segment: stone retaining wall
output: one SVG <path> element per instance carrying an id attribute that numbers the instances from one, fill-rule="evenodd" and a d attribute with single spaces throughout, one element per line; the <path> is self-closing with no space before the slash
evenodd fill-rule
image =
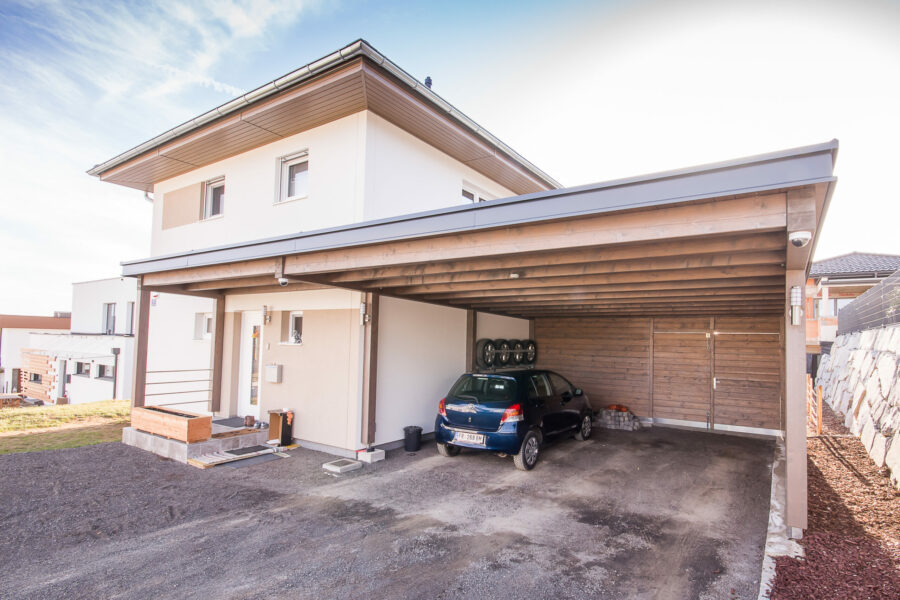
<path id="1" fill-rule="evenodd" d="M 822 386 L 824 399 L 834 411 L 844 417 L 845 425 L 860 438 L 872 459 L 879 467 L 886 466 L 891 470 L 892 483 L 900 488 L 900 382 L 900 325 L 837 336 L 830 355 L 823 355 L 815 384 Z"/>

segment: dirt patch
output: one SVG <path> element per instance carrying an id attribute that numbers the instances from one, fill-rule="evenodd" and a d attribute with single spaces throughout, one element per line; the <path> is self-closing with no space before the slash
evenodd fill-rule
<path id="1" fill-rule="evenodd" d="M 810 437 L 807 441 L 808 461 L 809 527 L 802 542 L 806 553 L 805 559 L 779 558 L 776 562 L 776 576 L 772 592 L 772 600 L 787 600 L 803 598 L 848 598 L 863 599 L 900 598 L 900 493 L 890 485 L 887 471 L 878 467 L 872 462 L 859 439 L 849 433 L 837 415 L 826 405 L 823 409 L 823 435 Z"/>

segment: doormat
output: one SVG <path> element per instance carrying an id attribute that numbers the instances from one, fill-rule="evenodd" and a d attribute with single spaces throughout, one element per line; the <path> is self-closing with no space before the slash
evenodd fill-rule
<path id="1" fill-rule="evenodd" d="M 272 449 L 268 446 L 257 445 L 248 447 L 230 450 L 225 451 L 225 453 L 237 456 L 248 454 L 256 453 L 265 450 Z"/>
<path id="2" fill-rule="evenodd" d="M 232 417 L 230 418 L 226 418 L 214 420 L 213 423 L 219 425 L 229 427 L 244 428 L 244 421 L 243 417 Z"/>

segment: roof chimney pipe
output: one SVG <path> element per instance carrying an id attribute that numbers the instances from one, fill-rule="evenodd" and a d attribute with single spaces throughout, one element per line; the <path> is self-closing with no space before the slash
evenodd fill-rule
<path id="1" fill-rule="evenodd" d="M 427 88 L 430 89 L 431 89 L 432 85 L 432 79 L 430 76 L 426 76 L 424 83 Z"/>

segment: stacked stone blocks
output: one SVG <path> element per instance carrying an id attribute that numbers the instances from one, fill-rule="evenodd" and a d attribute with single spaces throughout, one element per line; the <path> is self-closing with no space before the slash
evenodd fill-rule
<path id="1" fill-rule="evenodd" d="M 834 411 L 844 417 L 845 425 L 860 438 L 870 456 L 878 467 L 889 467 L 893 484 L 900 488 L 900 391 L 900 325 L 887 327 L 838 336 L 829 355 L 824 356 L 820 365 L 816 384 L 822 386 L 824 399 Z"/>

